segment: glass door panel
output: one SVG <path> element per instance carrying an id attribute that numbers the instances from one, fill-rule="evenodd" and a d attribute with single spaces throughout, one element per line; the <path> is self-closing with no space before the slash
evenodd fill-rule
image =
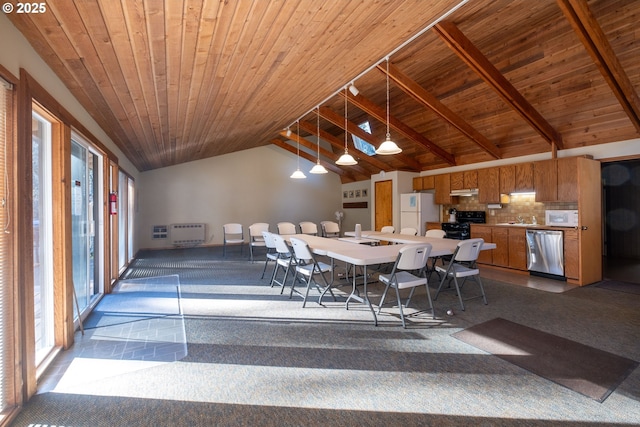
<path id="1" fill-rule="evenodd" d="M 45 359 L 54 346 L 53 246 L 52 240 L 52 186 L 51 163 L 51 123 L 41 116 L 34 112 L 32 117 L 32 166 L 33 174 L 32 181 L 33 203 L 33 236 L 34 300 L 36 367 Z"/>
<path id="2" fill-rule="evenodd" d="M 74 312 L 76 316 L 82 314 L 102 291 L 102 246 L 101 241 L 102 219 L 101 203 L 97 202 L 101 199 L 100 183 L 102 178 L 99 156 L 74 139 L 71 144 L 71 162 L 72 180 L 71 197 L 73 272 L 74 288 L 81 313 Z M 74 305 L 74 311 L 78 310 Z"/>

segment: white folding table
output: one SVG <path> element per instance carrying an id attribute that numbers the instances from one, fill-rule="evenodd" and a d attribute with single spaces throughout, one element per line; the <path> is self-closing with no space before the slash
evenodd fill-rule
<path id="1" fill-rule="evenodd" d="M 356 275 L 353 276 L 352 291 L 347 299 L 346 306 L 347 310 L 351 300 L 366 303 L 371 311 L 374 319 L 374 325 L 377 325 L 377 317 L 367 293 L 367 266 L 395 262 L 402 245 L 389 245 L 375 246 L 356 244 L 341 240 L 308 235 L 294 235 L 307 242 L 314 253 L 327 256 L 333 260 L 340 260 L 352 265 L 362 267 L 364 272 L 363 287 L 363 297 L 357 296 Z M 430 256 L 436 257 L 453 254 L 460 240 L 451 239 L 401 235 L 386 233 L 378 233 L 369 237 L 376 239 L 391 241 L 386 239 L 393 238 L 399 243 L 428 243 L 432 245 Z M 492 243 L 483 244 L 483 249 L 493 249 L 497 246 Z"/>

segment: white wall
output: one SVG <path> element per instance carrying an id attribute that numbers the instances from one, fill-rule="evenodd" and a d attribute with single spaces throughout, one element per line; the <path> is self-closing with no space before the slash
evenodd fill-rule
<path id="1" fill-rule="evenodd" d="M 169 240 L 151 240 L 152 226 L 191 222 L 207 224 L 207 245 L 222 245 L 222 225 L 229 222 L 243 223 L 247 234 L 249 225 L 255 222 L 268 222 L 272 231 L 276 231 L 276 222 L 287 221 L 297 224 L 301 221 L 310 221 L 318 223 L 323 220 L 335 220 L 335 211 L 342 210 L 342 196 L 340 178 L 335 174 L 315 175 L 307 173 L 314 164 L 300 158 L 300 169 L 308 176 L 304 180 L 295 180 L 288 177 L 296 168 L 296 157 L 283 149 L 270 145 L 141 173 L 137 185 L 140 210 L 137 225 L 138 238 L 142 248 L 153 248 L 170 247 Z"/>
<path id="2" fill-rule="evenodd" d="M 340 209 L 344 215 L 341 226 L 342 232 L 355 230 L 355 224 L 361 224 L 363 230 L 371 230 L 371 224 L 371 180 L 367 180 L 347 183 L 342 185 L 342 203 L 367 202 L 367 208 L 358 208 Z M 363 190 L 366 190 L 366 195 L 363 195 Z"/>

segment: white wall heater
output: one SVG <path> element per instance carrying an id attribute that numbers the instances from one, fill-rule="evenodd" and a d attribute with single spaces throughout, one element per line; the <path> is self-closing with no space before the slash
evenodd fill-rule
<path id="1" fill-rule="evenodd" d="M 205 223 L 186 223 L 184 224 L 170 224 L 170 242 L 174 245 L 195 245 L 205 243 Z"/>

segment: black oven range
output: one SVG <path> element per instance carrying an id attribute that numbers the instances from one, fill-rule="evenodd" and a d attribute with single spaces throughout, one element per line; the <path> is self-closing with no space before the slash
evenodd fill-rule
<path id="1" fill-rule="evenodd" d="M 446 232 L 446 238 L 462 240 L 469 239 L 470 237 L 470 224 L 475 223 L 486 223 L 486 211 L 457 211 L 457 222 L 453 223 L 450 222 L 442 223 L 442 230 Z"/>

